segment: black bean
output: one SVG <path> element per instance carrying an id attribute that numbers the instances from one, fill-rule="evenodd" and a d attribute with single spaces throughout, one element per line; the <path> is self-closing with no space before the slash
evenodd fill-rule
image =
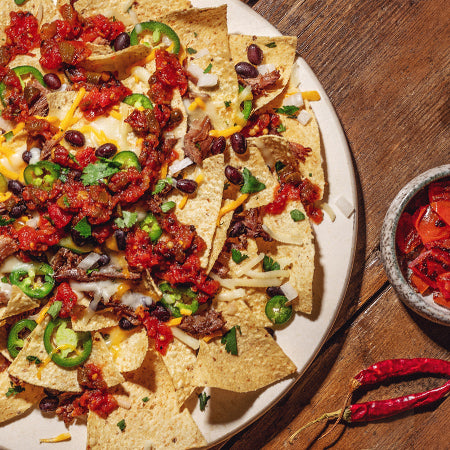
<path id="1" fill-rule="evenodd" d="M 78 147 L 82 147 L 85 143 L 85 138 L 83 134 L 79 131 L 75 130 L 70 130 L 66 132 L 64 136 L 66 141 L 72 145 Z"/>
<path id="2" fill-rule="evenodd" d="M 211 155 L 215 155 L 220 154 L 224 152 L 226 147 L 226 140 L 224 136 L 220 136 L 220 137 L 214 139 L 214 140 L 211 145 L 210 151 Z"/>
<path id="3" fill-rule="evenodd" d="M 232 237 L 237 237 L 245 233 L 246 229 L 246 228 L 243 222 L 236 222 L 232 227 L 229 233 L 229 236 Z"/>
<path id="4" fill-rule="evenodd" d="M 9 180 L 8 183 L 8 188 L 13 194 L 17 195 L 21 195 L 22 192 L 24 188 L 23 184 L 16 180 Z"/>
<path id="5" fill-rule="evenodd" d="M 241 184 L 243 181 L 243 176 L 241 172 L 233 166 L 227 165 L 225 168 L 225 174 L 226 178 L 230 181 L 230 183 L 237 185 Z"/>
<path id="6" fill-rule="evenodd" d="M 22 216 L 25 212 L 27 208 L 25 204 L 23 203 L 18 203 L 12 207 L 9 213 L 10 217 L 14 218 L 18 218 Z"/>
<path id="7" fill-rule="evenodd" d="M 54 411 L 58 408 L 59 404 L 59 398 L 54 396 L 50 396 L 52 397 L 46 397 L 42 398 L 39 404 L 39 407 L 41 411 L 48 412 Z"/>
<path id="8" fill-rule="evenodd" d="M 263 59 L 263 53 L 261 49 L 258 45 L 254 44 L 252 44 L 248 47 L 247 52 L 247 57 L 251 64 L 257 65 L 261 64 L 261 63 Z"/>
<path id="9" fill-rule="evenodd" d="M 273 286 L 266 288 L 266 292 L 269 296 L 270 297 L 281 295 L 283 296 L 284 294 L 280 287 Z"/>
<path id="10" fill-rule="evenodd" d="M 71 236 L 74 243 L 79 246 L 83 246 L 87 243 L 87 239 L 82 236 L 81 236 L 79 232 L 73 228 L 71 230 Z"/>
<path id="11" fill-rule="evenodd" d="M 110 261 L 110 257 L 106 254 L 101 254 L 99 260 L 97 261 L 97 265 L 99 266 L 103 266 L 107 265 Z"/>
<path id="12" fill-rule="evenodd" d="M 121 32 L 116 38 L 114 42 L 114 47 L 115 51 L 119 51 L 129 47 L 130 45 L 130 36 L 125 32 Z"/>
<path id="13" fill-rule="evenodd" d="M 116 154 L 117 152 L 117 146 L 111 143 L 107 143 L 100 146 L 96 149 L 95 154 L 98 157 L 109 158 Z"/>
<path id="14" fill-rule="evenodd" d="M 54 90 L 58 90 L 61 86 L 61 81 L 59 77 L 56 74 L 52 73 L 47 73 L 43 78 L 45 83 L 49 89 Z"/>
<path id="15" fill-rule="evenodd" d="M 235 72 L 243 78 L 256 78 L 259 74 L 257 69 L 251 64 L 246 62 L 240 62 L 235 65 Z"/>
<path id="16" fill-rule="evenodd" d="M 198 186 L 197 182 L 193 180 L 187 179 L 181 179 L 177 181 L 176 186 L 177 189 L 185 193 L 191 194 L 195 192 Z"/>
<path id="17" fill-rule="evenodd" d="M 115 236 L 118 249 L 122 251 L 126 249 L 126 234 L 124 230 L 116 230 L 114 234 Z"/>
<path id="18" fill-rule="evenodd" d="M 155 317 L 159 320 L 163 322 L 167 322 L 170 318 L 171 317 L 170 312 L 160 303 L 158 302 L 150 308 L 150 314 Z"/>
<path id="19" fill-rule="evenodd" d="M 231 145 L 236 154 L 243 154 L 246 152 L 247 148 L 247 143 L 246 139 L 243 134 L 239 133 L 234 133 L 230 138 Z"/>
<path id="20" fill-rule="evenodd" d="M 48 388 L 44 388 L 44 392 L 47 396 L 54 397 L 58 396 L 60 393 L 61 392 L 55 389 Z"/>
<path id="21" fill-rule="evenodd" d="M 29 151 L 27 150 L 23 152 L 22 157 L 23 161 L 29 164 L 30 161 L 32 157 L 32 153 Z"/>
<path id="22" fill-rule="evenodd" d="M 129 330 L 135 328 L 135 324 L 134 326 L 126 317 L 121 317 L 119 321 L 119 327 L 124 330 Z"/>

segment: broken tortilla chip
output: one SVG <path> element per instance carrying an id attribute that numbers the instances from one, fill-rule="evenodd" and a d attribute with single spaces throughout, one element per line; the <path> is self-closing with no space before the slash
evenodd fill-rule
<path id="1" fill-rule="evenodd" d="M 119 320 L 113 311 L 107 311 L 99 310 L 92 314 L 92 310 L 88 309 L 90 302 L 88 298 L 84 297 L 77 300 L 77 305 L 85 307 L 80 314 L 74 315 L 72 318 L 72 329 L 75 331 L 94 331 L 118 325 Z"/>
<path id="2" fill-rule="evenodd" d="M 161 18 L 175 11 L 190 9 L 192 6 L 190 1 L 186 0 L 173 0 L 169 1 L 165 0 L 140 0 L 137 2 L 132 2 L 132 10 L 136 13 L 138 20 L 142 21 L 152 19 Z"/>
<path id="3" fill-rule="evenodd" d="M 40 304 L 39 301 L 31 298 L 24 294 L 20 288 L 12 284 L 10 296 L 7 305 L 0 308 L 0 320 L 31 310 L 41 305 Z"/>

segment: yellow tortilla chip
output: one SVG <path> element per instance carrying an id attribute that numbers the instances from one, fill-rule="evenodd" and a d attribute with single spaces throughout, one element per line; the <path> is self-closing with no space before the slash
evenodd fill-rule
<path id="1" fill-rule="evenodd" d="M 197 360 L 197 364 L 194 374 L 194 381 L 200 386 L 208 386 L 238 392 L 248 392 L 258 390 L 295 373 L 296 367 L 266 330 L 241 326 L 241 333 L 236 329 L 238 356 L 227 353 L 225 346 L 219 338 L 208 343 L 201 341 Z"/>
<path id="2" fill-rule="evenodd" d="M 247 306 L 246 302 L 242 299 L 237 299 L 229 301 L 218 300 L 216 297 L 213 301 L 214 309 L 221 313 L 226 322 L 226 326 L 231 328 L 236 325 L 258 326 L 255 322 L 252 310 Z M 225 289 L 222 289 L 221 292 L 232 292 Z"/>
<path id="3" fill-rule="evenodd" d="M 17 418 L 26 412 L 31 408 L 43 397 L 43 389 L 26 383 L 20 383 L 20 387 L 24 389 L 22 392 L 18 392 L 15 394 L 7 396 L 6 394 L 11 387 L 17 386 L 11 379 L 7 370 L 0 373 L 0 424 L 8 420 Z"/>
<path id="4" fill-rule="evenodd" d="M 11 362 L 13 360 L 9 353 L 7 349 L 7 341 L 8 335 L 7 328 L 5 325 L 1 325 L 3 326 L 0 326 L 0 354 L 9 361 Z"/>
<path id="5" fill-rule="evenodd" d="M 97 311 L 92 315 L 87 308 L 91 301 L 85 297 L 77 300 L 77 305 L 80 305 L 86 307 L 86 309 L 80 314 L 72 318 L 72 326 L 73 330 L 78 331 L 94 331 L 118 325 L 119 320 L 114 312 L 110 311 L 103 311 L 101 310 Z"/>
<path id="6" fill-rule="evenodd" d="M 203 168 L 196 166 L 185 171 L 187 178 L 195 180 L 199 175 L 203 177 L 195 194 L 190 195 L 184 208 L 180 209 L 179 205 L 185 196 L 178 192 L 172 193 L 167 199 L 175 202 L 177 206 L 175 212 L 180 223 L 194 225 L 198 234 L 206 243 L 207 247 L 200 259 L 202 267 L 207 267 L 218 215 L 221 205 L 224 182 L 225 178 L 224 173 L 224 158 L 223 154 L 218 154 L 203 161 Z"/>
<path id="7" fill-rule="evenodd" d="M 133 3 L 132 8 L 135 13 L 140 21 L 156 20 L 156 18 L 160 18 L 174 11 L 184 10 L 192 7 L 191 2 L 187 0 L 140 0 Z M 166 23 L 165 19 L 162 21 Z"/>
<path id="8" fill-rule="evenodd" d="M 125 374 L 126 381 L 119 387 L 115 388 L 111 391 L 118 398 L 123 398 L 125 402 L 131 402 L 130 409 L 119 408 L 111 413 L 106 420 L 93 413 L 88 414 L 88 441 L 87 446 L 89 450 L 134 448 L 134 449 L 147 447 L 170 449 L 199 448 L 207 444 L 204 438 L 187 410 L 179 411 L 176 394 L 168 372 L 160 357 L 155 351 L 151 350 L 147 354 L 142 366 L 138 370 Z M 117 424 L 122 421 L 125 427 L 122 432 Z"/>
<path id="9" fill-rule="evenodd" d="M 61 120 L 64 118 L 69 111 L 77 95 L 77 91 L 67 91 L 63 92 L 54 92 L 47 94 L 47 99 L 49 107 L 49 116 L 54 116 Z"/>
<path id="10" fill-rule="evenodd" d="M 77 379 L 77 368 L 69 369 L 61 367 L 50 360 L 47 364 L 48 358 L 48 354 L 45 349 L 43 341 L 43 337 L 45 329 L 50 319 L 48 316 L 43 322 L 36 327 L 30 335 L 26 338 L 24 346 L 9 368 L 8 372 L 19 379 L 34 385 L 70 392 L 81 392 L 81 388 Z M 101 368 L 104 380 L 108 386 L 113 386 L 123 381 L 123 377 L 115 366 L 111 355 L 108 350 L 104 341 L 99 333 L 95 333 L 92 338 L 93 342 L 92 351 L 86 363 L 92 363 Z M 37 356 L 43 363 L 39 365 L 27 360 L 27 356 Z"/>
<path id="11" fill-rule="evenodd" d="M 255 44 L 259 46 L 263 52 L 264 56 L 262 64 L 273 64 L 280 73 L 280 77 L 273 87 L 267 89 L 265 94 L 253 98 L 253 106 L 254 110 L 258 110 L 275 98 L 283 91 L 289 80 L 295 56 L 297 38 L 293 36 L 263 37 L 257 36 L 235 35 L 229 35 L 231 53 L 234 65 L 242 61 L 248 62 L 247 55 L 247 49 L 250 44 Z"/>
<path id="12" fill-rule="evenodd" d="M 234 125 L 235 107 L 237 107 L 238 86 L 237 77 L 232 61 L 228 42 L 227 19 L 227 8 L 225 4 L 216 8 L 194 9 L 173 13 L 165 17 L 163 21 L 174 29 L 186 47 L 194 48 L 198 52 L 205 48 L 210 52 L 205 56 L 187 55 L 187 66 L 194 64 L 204 70 L 211 64 L 210 73 L 218 76 L 218 83 L 215 87 L 199 88 L 190 81 L 189 85 L 195 94 L 205 99 L 206 107 L 206 112 L 210 118 L 214 129 L 224 129 Z M 232 107 L 226 107 L 224 102 L 231 102 Z"/>
<path id="13" fill-rule="evenodd" d="M 24 294 L 20 288 L 12 284 L 10 298 L 7 305 L 0 308 L 0 320 L 19 314 L 26 311 L 32 310 L 40 305 L 39 301 L 31 298 Z"/>

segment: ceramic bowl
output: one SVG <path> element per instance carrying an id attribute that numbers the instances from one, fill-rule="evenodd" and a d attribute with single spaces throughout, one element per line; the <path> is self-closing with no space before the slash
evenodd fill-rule
<path id="1" fill-rule="evenodd" d="M 390 282 L 403 302 L 418 314 L 432 321 L 445 325 L 450 326 L 450 309 L 435 303 L 432 298 L 432 295 L 424 296 L 415 291 L 406 278 L 400 267 L 397 255 L 395 239 L 398 221 L 403 211 L 414 196 L 431 182 L 450 176 L 450 164 L 446 164 L 429 170 L 416 177 L 403 187 L 394 199 L 389 208 L 384 219 L 381 231 L 380 246 L 382 259 L 386 273 Z"/>

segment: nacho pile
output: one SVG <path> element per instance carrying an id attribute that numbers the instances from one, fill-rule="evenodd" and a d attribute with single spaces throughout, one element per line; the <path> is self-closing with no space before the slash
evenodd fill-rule
<path id="1" fill-rule="evenodd" d="M 72 3 L 28 0 L 21 5 L 6 1 L 0 14 L 0 348 L 0 423 L 19 416 L 38 404 L 42 411 L 54 413 L 69 426 L 77 419 L 87 419 L 88 448 L 196 448 L 208 445 L 186 407 L 186 400 L 198 394 L 202 411 L 206 406 L 205 386 L 244 393 L 256 391 L 296 373 L 296 367 L 277 343 L 272 330 L 288 324 L 296 313 L 310 314 L 314 307 L 313 286 L 315 250 L 311 222 L 320 223 L 323 214 L 318 205 L 324 194 L 325 182 L 322 166 L 319 130 L 308 101 L 319 100 L 316 92 L 301 92 L 295 62 L 296 38 L 228 35 L 226 6 L 195 10 L 188 1 L 79 1 Z"/>

